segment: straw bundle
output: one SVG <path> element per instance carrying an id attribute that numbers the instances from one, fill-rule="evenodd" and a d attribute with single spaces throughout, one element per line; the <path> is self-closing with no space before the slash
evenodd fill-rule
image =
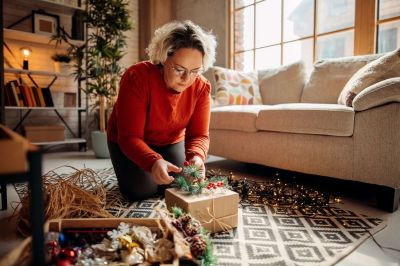
<path id="1" fill-rule="evenodd" d="M 98 175 L 91 169 L 85 169 L 79 170 L 69 166 L 62 166 L 71 168 L 76 171 L 68 176 L 56 174 L 57 168 L 47 173 L 42 176 L 43 182 L 43 195 L 45 220 L 60 218 L 69 218 L 114 217 L 106 209 L 106 195 L 107 191 Z M 19 219 L 18 226 L 18 231 L 23 235 L 28 235 L 30 231 L 29 190 L 25 187 L 21 201 L 19 205 L 21 206 L 17 215 Z"/>

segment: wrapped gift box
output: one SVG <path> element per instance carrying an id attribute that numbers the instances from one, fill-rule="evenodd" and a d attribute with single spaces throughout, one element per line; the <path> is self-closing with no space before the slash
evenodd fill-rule
<path id="1" fill-rule="evenodd" d="M 191 195 L 190 193 L 182 191 L 177 188 L 168 188 L 165 193 L 165 200 L 167 207 L 169 210 L 174 206 L 182 208 L 186 212 L 190 213 L 194 218 L 201 222 L 203 227 L 212 233 L 220 232 L 237 227 L 238 221 L 238 207 L 239 197 L 238 193 L 225 189 L 223 191 L 215 193 L 203 193 L 199 195 Z"/>

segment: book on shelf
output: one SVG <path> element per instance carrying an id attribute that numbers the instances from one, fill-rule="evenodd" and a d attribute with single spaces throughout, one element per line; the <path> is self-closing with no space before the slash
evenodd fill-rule
<path id="1" fill-rule="evenodd" d="M 4 91 L 5 105 L 8 106 L 18 106 L 18 98 L 16 90 L 13 88 L 14 84 L 10 82 L 6 82 L 8 83 L 4 84 Z"/>
<path id="2" fill-rule="evenodd" d="M 46 104 L 43 96 L 42 89 L 37 87 L 35 87 L 35 89 L 37 93 L 39 100 L 41 108 L 42 107 L 46 107 Z"/>
<path id="3" fill-rule="evenodd" d="M 22 95 L 25 103 L 25 106 L 30 107 L 34 107 L 30 92 L 29 87 L 25 85 L 19 85 L 19 89 L 22 91 Z"/>
<path id="4" fill-rule="evenodd" d="M 54 104 L 50 88 L 47 87 L 43 88 L 39 88 L 34 86 L 30 86 L 23 84 L 19 84 L 18 80 L 13 80 L 8 82 L 4 86 L 4 92 L 5 104 L 6 106 L 29 107 L 54 107 Z"/>
<path id="5" fill-rule="evenodd" d="M 24 101 L 23 103 L 21 92 L 19 88 L 19 84 L 17 80 L 12 80 L 8 82 L 7 81 L 6 88 L 8 91 L 9 96 L 10 100 L 10 106 L 17 106 L 21 107 L 24 106 Z"/>
<path id="6" fill-rule="evenodd" d="M 5 106 L 13 106 L 14 104 L 12 102 L 10 98 L 10 90 L 8 89 L 8 85 L 4 85 L 3 88 L 4 102 Z"/>
<path id="7" fill-rule="evenodd" d="M 38 93 L 35 86 L 32 86 L 31 89 L 33 95 L 36 103 L 37 108 L 38 107 L 45 107 L 41 105 Z"/>
<path id="8" fill-rule="evenodd" d="M 50 88 L 46 87 L 45 88 L 41 88 L 41 89 L 43 96 L 46 106 L 47 107 L 54 107 L 54 105 L 51 93 Z"/>
<path id="9" fill-rule="evenodd" d="M 18 105 L 19 107 L 23 107 L 27 105 L 26 104 L 23 99 L 22 92 L 17 84 L 15 87 L 16 93 L 17 91 L 18 101 L 19 102 Z"/>
<path id="10" fill-rule="evenodd" d="M 37 104 L 35 96 L 33 90 L 31 86 L 26 86 L 28 87 L 28 91 L 32 100 L 33 107 L 38 107 L 38 104 Z"/>
<path id="11" fill-rule="evenodd" d="M 18 92 L 19 97 L 20 101 L 20 104 L 22 101 L 21 107 L 26 107 L 28 106 L 28 102 L 25 96 L 25 95 L 24 91 L 23 86 L 20 85 L 16 87 L 16 89 Z"/>
<path id="12" fill-rule="evenodd" d="M 7 106 L 19 106 L 18 92 L 17 91 L 15 87 L 15 84 L 18 84 L 16 80 L 14 81 L 15 80 L 7 82 L 4 86 L 4 90 L 5 104 Z"/>
<path id="13" fill-rule="evenodd" d="M 8 90 L 9 90 L 10 103 L 13 103 L 13 106 L 19 106 L 19 100 L 16 88 L 18 85 L 18 84 L 17 80 L 13 80 L 9 82 L 9 86 Z"/>

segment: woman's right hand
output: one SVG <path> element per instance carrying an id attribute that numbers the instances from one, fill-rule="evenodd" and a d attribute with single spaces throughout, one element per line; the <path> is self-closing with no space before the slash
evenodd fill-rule
<path id="1" fill-rule="evenodd" d="M 178 173 L 182 171 L 182 169 L 163 159 L 158 159 L 153 165 L 151 171 L 151 173 L 156 184 L 160 185 L 165 184 L 170 184 L 174 179 L 173 177 L 169 175 L 169 172 L 173 172 Z"/>

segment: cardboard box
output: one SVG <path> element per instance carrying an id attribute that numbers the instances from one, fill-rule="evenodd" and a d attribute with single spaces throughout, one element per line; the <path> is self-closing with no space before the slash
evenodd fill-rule
<path id="1" fill-rule="evenodd" d="M 189 213 L 201 223 L 204 228 L 212 233 L 220 232 L 229 229 L 237 227 L 238 221 L 238 210 L 239 194 L 230 190 L 226 190 L 222 193 L 212 193 L 208 194 L 204 193 L 199 195 L 191 195 L 190 193 L 182 191 L 177 188 L 168 188 L 165 193 L 165 200 L 167 207 L 169 210 L 174 206 L 182 208 L 184 211 Z"/>
<path id="2" fill-rule="evenodd" d="M 49 220 L 44 227 L 45 232 L 61 232 L 64 228 L 72 229 L 77 228 L 82 229 L 86 228 L 90 229 L 99 228 L 103 229 L 106 228 L 117 228 L 120 223 L 123 222 L 139 226 L 146 226 L 153 230 L 158 229 L 157 219 L 147 218 L 73 218 L 69 219 L 61 219 Z M 0 266 L 13 266 L 28 265 L 27 262 L 31 253 L 31 244 L 32 238 L 28 237 L 19 245 L 0 259 Z M 179 266 L 179 259 L 177 258 L 171 263 L 158 264 L 161 266 Z"/>
<path id="3" fill-rule="evenodd" d="M 24 128 L 24 132 L 27 139 L 32 142 L 43 142 L 60 141 L 65 141 L 64 126 L 58 125 L 48 125 L 46 126 L 25 126 Z"/>
<path id="4" fill-rule="evenodd" d="M 27 152 L 30 147 L 30 143 L 21 136 L 14 132 L 10 129 L 0 124 L 0 174 L 22 173 L 27 171 L 28 167 L 27 162 Z"/>
<path id="5" fill-rule="evenodd" d="M 162 225 L 163 223 L 161 220 L 152 218 L 72 218 L 68 219 L 61 219 L 51 220 L 46 223 L 45 228 L 45 232 L 61 232 L 64 228 L 73 229 L 77 228 L 82 229 L 86 228 L 90 229 L 97 228 L 105 228 L 116 229 L 121 222 L 127 223 L 131 225 L 140 226 L 145 226 L 149 228 L 153 231 L 159 230 L 158 222 L 160 221 Z M 179 266 L 179 258 L 175 258 L 171 263 L 164 263 L 158 265 L 162 266 Z"/>
<path id="6" fill-rule="evenodd" d="M 157 219 L 151 218 L 72 218 L 68 219 L 56 219 L 48 221 L 45 226 L 45 232 L 61 232 L 65 227 L 70 229 L 75 228 L 117 228 L 120 223 L 123 222 L 128 223 L 132 225 L 142 226 L 146 226 L 150 228 L 158 228 Z"/>

